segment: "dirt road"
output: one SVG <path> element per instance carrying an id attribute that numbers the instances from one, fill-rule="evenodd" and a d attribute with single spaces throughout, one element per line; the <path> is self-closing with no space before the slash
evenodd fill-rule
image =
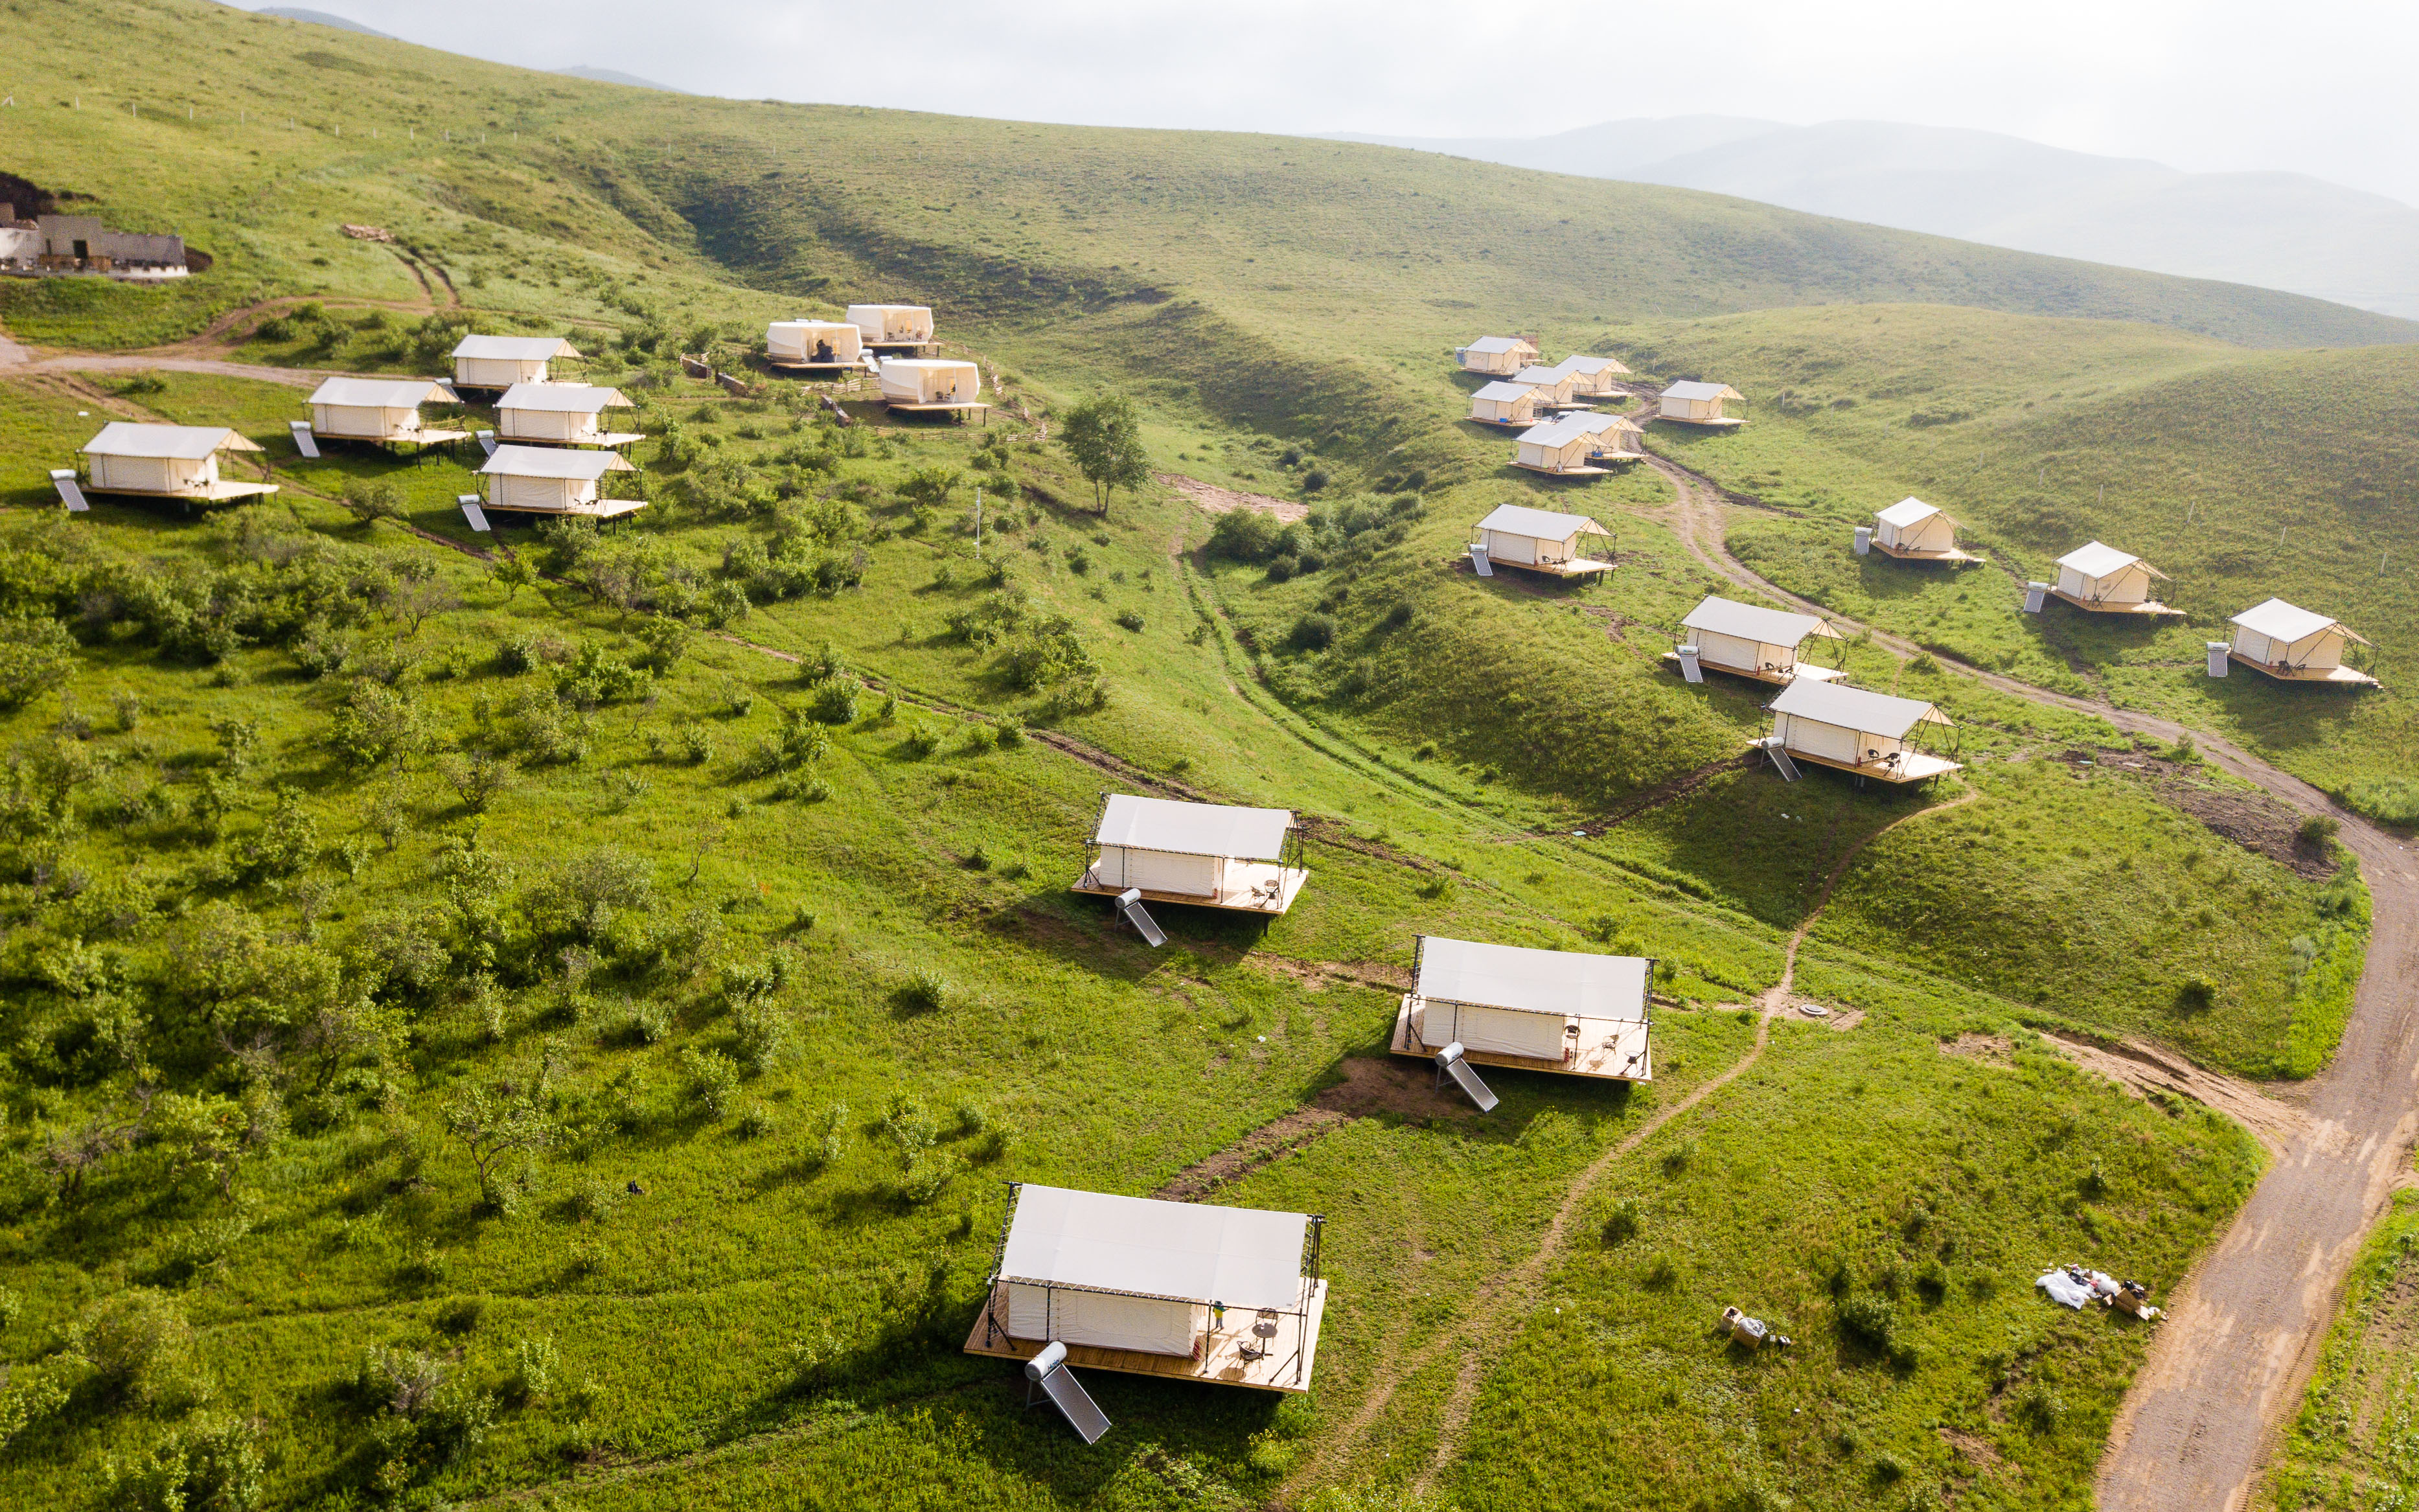
<path id="1" fill-rule="evenodd" d="M 2099 715 L 2121 730 L 2170 742 L 2190 734 L 2207 760 L 2303 811 L 2334 813 L 2372 892 L 2376 921 L 2352 1015 L 2333 1063 L 2312 1082 L 2304 1127 L 2266 1131 L 2282 1150 L 2219 1243 L 2179 1289 L 2114 1426 L 2098 1474 L 2103 1512 L 2235 1512 L 2247 1505 L 2284 1423 L 2299 1404 L 2361 1240 L 2381 1212 L 2419 1135 L 2419 861 L 2388 833 L 2333 805 L 2324 795 L 2220 739 L 2164 719 L 2057 694 L 1941 657 L 1996 688 L 2042 703 Z M 1762 579 L 1727 555 L 1718 492 L 1707 481 L 1660 458 L 1650 459 L 1679 495 L 1671 517 L 1691 555 L 1734 583 L 1849 623 Z M 1919 648 L 1876 629 L 1874 640 L 1908 656 Z"/>

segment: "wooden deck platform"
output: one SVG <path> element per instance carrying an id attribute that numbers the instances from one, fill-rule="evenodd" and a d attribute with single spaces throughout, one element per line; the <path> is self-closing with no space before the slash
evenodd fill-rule
<path id="1" fill-rule="evenodd" d="M 791 363 L 765 358 L 763 365 L 775 371 L 793 373 L 843 373 L 867 371 L 863 363 L 835 361 L 830 363 L 813 363 L 809 362 Z"/>
<path id="2" fill-rule="evenodd" d="M 425 430 L 407 435 L 390 436 L 371 436 L 314 429 L 309 432 L 315 440 L 357 441 L 384 446 L 445 444 L 471 440 L 470 431 Z"/>
<path id="3" fill-rule="evenodd" d="M 2280 681 L 2357 687 L 2381 687 L 2374 676 L 2347 666 L 2320 669 L 2276 667 L 2253 659 L 2229 650 L 2227 659 Z"/>
<path id="4" fill-rule="evenodd" d="M 1869 543 L 1872 550 L 1897 560 L 1923 563 L 1939 563 L 1953 565 L 1983 563 L 1986 559 L 1954 548 L 1937 551 L 1890 547 L 1874 538 Z"/>
<path id="5" fill-rule="evenodd" d="M 987 424 L 987 411 L 992 406 L 986 402 L 947 403 L 904 403 L 886 398 L 882 401 L 886 409 L 893 412 L 914 414 L 980 414 Z"/>
<path id="6" fill-rule="evenodd" d="M 482 511 L 491 517 L 525 516 L 532 518 L 549 517 L 617 518 L 646 507 L 646 501 L 602 500 L 592 505 L 578 508 L 549 509 L 481 504 Z"/>
<path id="7" fill-rule="evenodd" d="M 2136 604 L 2107 604 L 2086 600 L 2053 587 L 2048 590 L 2048 595 L 2088 612 L 2153 616 L 2184 616 L 2184 610 L 2151 600 Z"/>
<path id="8" fill-rule="evenodd" d="M 1613 563 L 1594 559 L 1579 559 L 1557 563 L 1524 563 L 1498 558 L 1489 555 L 1488 564 L 1497 570 L 1513 569 L 1558 579 L 1580 579 L 1613 570 Z"/>
<path id="9" fill-rule="evenodd" d="M 1748 423 L 1744 418 L 1723 417 L 1708 419 L 1693 419 L 1658 413 L 1648 418 L 1672 423 L 1715 428 L 1725 428 L 1742 426 Z"/>
<path id="10" fill-rule="evenodd" d="M 280 491 L 280 486 L 272 484 L 239 482 L 222 480 L 204 488 L 188 488 L 151 490 L 82 484 L 83 492 L 91 496 L 172 500 L 186 502 L 216 503 L 272 495 Z"/>
<path id="11" fill-rule="evenodd" d="M 1613 475 L 1611 469 L 1590 466 L 1582 466 L 1572 468 L 1554 468 L 1515 460 L 1512 466 L 1550 477 L 1570 478 L 1590 478 Z"/>
<path id="12" fill-rule="evenodd" d="M 1567 1059 L 1551 1060 L 1465 1048 L 1464 1057 L 1473 1064 L 1602 1079 L 1651 1081 L 1653 1061 L 1649 1025 L 1639 1021 L 1574 1017 L 1579 1032 L 1565 1041 L 1574 1047 Z M 1393 1054 L 1432 1061 L 1435 1052 L 1444 1046 L 1427 1044 L 1424 1031 L 1425 1004 L 1407 994 L 1401 1000 L 1390 1050 Z"/>
<path id="13" fill-rule="evenodd" d="M 1786 752 L 1795 762 L 1826 767 L 1897 785 L 1912 785 L 1962 769 L 1962 764 L 1920 752 L 1906 752 L 1898 764 L 1847 762 L 1784 747 Z"/>
<path id="14" fill-rule="evenodd" d="M 1316 1281 L 1307 1317 L 1280 1316 L 1277 1332 L 1261 1358 L 1248 1358 L 1241 1352 L 1246 1345 L 1259 1346 L 1250 1330 L 1255 1315 L 1229 1309 L 1225 1328 L 1201 1335 L 1202 1359 L 1068 1344 L 1066 1361 L 1069 1366 L 1288 1393 L 1306 1393 L 1311 1385 L 1328 1282 Z M 995 1287 L 988 1304 L 978 1315 L 964 1349 L 968 1354 L 1011 1361 L 1028 1360 L 1040 1352 L 1047 1341 L 1012 1338 L 1005 1331 L 1008 1302 L 1005 1286 Z M 1302 1356 L 1298 1373 L 1293 1358 L 1299 1341 Z"/>
<path id="15" fill-rule="evenodd" d="M 1176 904 L 1283 916 L 1287 911 L 1310 874 L 1305 868 L 1283 868 L 1271 863 L 1242 864 L 1230 861 L 1225 869 L 1229 888 L 1214 895 L 1164 892 L 1142 889 L 1142 902 L 1153 904 Z M 1098 859 L 1071 887 L 1071 891 L 1115 898 L 1128 889 L 1100 882 L 1096 873 Z"/>
<path id="16" fill-rule="evenodd" d="M 496 437 L 500 444 L 565 448 L 596 448 L 614 449 L 648 439 L 643 433 L 605 433 L 575 439 L 545 438 L 509 435 L 500 431 Z"/>
<path id="17" fill-rule="evenodd" d="M 1711 661 L 1700 655 L 1698 663 L 1701 669 L 1748 678 L 1775 686 L 1785 686 L 1795 678 L 1823 682 L 1838 680 L 1848 675 L 1843 670 L 1820 666 L 1810 663 L 1799 663 L 1787 672 L 1745 668 Z M 1679 661 L 1677 651 L 1664 653 L 1663 659 L 1677 665 Z"/>

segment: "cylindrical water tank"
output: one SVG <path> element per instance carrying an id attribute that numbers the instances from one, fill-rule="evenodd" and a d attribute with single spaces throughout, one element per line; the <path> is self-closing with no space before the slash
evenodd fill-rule
<path id="1" fill-rule="evenodd" d="M 1067 1355 L 1067 1347 L 1063 1342 L 1054 1340 L 1033 1358 L 1025 1363 L 1024 1369 L 1029 1380 L 1038 1381 L 1063 1364 Z"/>
<path id="2" fill-rule="evenodd" d="M 2041 613 L 2049 587 L 2046 582 L 2027 581 L 2025 586 L 2024 612 Z"/>
<path id="3" fill-rule="evenodd" d="M 1873 528 L 1866 526 L 1854 527 L 1853 547 L 1854 553 L 1859 556 L 1870 555 Z"/>
<path id="4" fill-rule="evenodd" d="M 2229 643 L 2222 641 L 2209 641 L 2205 643 L 2207 655 L 2207 674 L 2213 678 L 2222 678 L 2227 675 Z"/>

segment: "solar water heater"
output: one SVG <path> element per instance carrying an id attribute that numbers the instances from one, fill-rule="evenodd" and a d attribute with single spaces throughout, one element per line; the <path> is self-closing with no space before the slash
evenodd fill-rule
<path id="1" fill-rule="evenodd" d="M 1096 1444 L 1112 1425 L 1066 1365 L 1067 1348 L 1062 1341 L 1053 1341 L 1023 1367 L 1028 1380 L 1027 1407 L 1033 1406 L 1033 1393 L 1037 1388 L 1056 1408 L 1087 1445 Z"/>
<path id="2" fill-rule="evenodd" d="M 88 512 L 88 505 L 80 488 L 76 472 L 72 470 L 51 470 L 48 475 L 69 512 Z"/>
<path id="3" fill-rule="evenodd" d="M 1439 1075 L 1439 1086 L 1447 1075 L 1472 1102 L 1482 1113 L 1493 1111 L 1500 1100 L 1475 1072 L 1466 1060 L 1462 1044 L 1456 1041 L 1437 1053 L 1435 1060 Z"/>
<path id="4" fill-rule="evenodd" d="M 482 507 L 481 496 L 475 495 L 457 496 L 457 503 L 472 530 L 478 532 L 490 532 L 490 526 Z"/>
<path id="5" fill-rule="evenodd" d="M 306 458 L 318 459 L 320 455 L 309 422 L 291 420 L 288 424 L 290 433 L 300 454 Z"/>
<path id="6" fill-rule="evenodd" d="M 1469 548 L 1469 553 L 1477 575 L 1483 578 L 1492 578 L 1492 573 L 1488 549 L 1485 546 L 1471 545 Z"/>
<path id="7" fill-rule="evenodd" d="M 1773 736 L 1760 742 L 1787 783 L 1798 780 L 1801 773 L 1783 747 L 1782 737 Z"/>
<path id="8" fill-rule="evenodd" d="M 1686 681 L 1690 684 L 1703 684 L 1703 678 L 1700 660 L 1701 651 L 1697 645 L 1687 644 L 1676 647 L 1676 655 Z"/>
<path id="9" fill-rule="evenodd" d="M 496 434 L 491 430 L 480 430 L 474 434 L 485 455 L 493 456 L 497 449 Z"/>
<path id="10" fill-rule="evenodd" d="M 1163 946 L 1167 937 L 1141 903 L 1141 889 L 1134 887 L 1118 895 L 1116 902 L 1122 915 L 1153 949 Z"/>

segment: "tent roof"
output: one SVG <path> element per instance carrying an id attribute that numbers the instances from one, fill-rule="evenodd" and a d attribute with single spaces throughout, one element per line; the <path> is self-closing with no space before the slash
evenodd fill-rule
<path id="1" fill-rule="evenodd" d="M 1510 381 L 1533 386 L 1544 386 L 1559 384 L 1567 375 L 1559 367 L 1537 364 L 1530 364 L 1520 369 Z"/>
<path id="2" fill-rule="evenodd" d="M 1642 1021 L 1647 1010 L 1647 959 L 1531 949 L 1430 936 L 1421 942 L 1415 994 L 1425 998 L 1519 1011 Z"/>
<path id="3" fill-rule="evenodd" d="M 564 339 L 558 337 L 515 337 L 485 335 L 470 335 L 463 338 L 452 354 L 457 358 L 523 361 L 541 361 L 558 358 L 574 358 L 579 355 Z"/>
<path id="4" fill-rule="evenodd" d="M 2154 576 L 2163 579 L 2166 576 L 2137 557 L 2103 544 L 2095 540 L 2059 559 L 2057 565 L 2072 568 L 2085 577 L 2097 579 L 2109 577 L 2138 562 Z"/>
<path id="5" fill-rule="evenodd" d="M 501 445 L 478 471 L 480 474 L 595 481 L 608 471 L 636 471 L 635 468 L 616 452 Z"/>
<path id="6" fill-rule="evenodd" d="M 853 318 L 858 311 L 893 313 L 900 312 L 931 315 L 930 307 L 906 304 L 887 304 L 871 303 L 867 304 L 852 304 L 847 307 L 849 316 Z"/>
<path id="7" fill-rule="evenodd" d="M 614 388 L 567 383 L 522 383 L 514 384 L 497 402 L 497 409 L 593 413 L 609 407 L 627 407 L 630 402 Z"/>
<path id="8" fill-rule="evenodd" d="M 1304 1214 L 1159 1200 L 1027 1184 L 1021 1186 L 1000 1264 L 1000 1279 L 1201 1303 L 1219 1302 L 1240 1310 L 1300 1308 L 1302 1299 L 1302 1250 L 1310 1219 Z"/>
<path id="9" fill-rule="evenodd" d="M 1518 337 L 1486 336 L 1472 342 L 1466 347 L 1466 351 L 1486 354 L 1500 354 L 1529 347 L 1527 341 Z"/>
<path id="10" fill-rule="evenodd" d="M 1789 683 L 1766 709 L 1772 711 L 1893 739 L 1903 738 L 1916 724 L 1925 722 L 1947 725 L 1952 723 L 1932 704 L 1808 678 L 1797 678 Z"/>
<path id="11" fill-rule="evenodd" d="M 770 329 L 818 330 L 847 332 L 855 332 L 859 329 L 853 322 L 825 320 L 805 317 L 799 317 L 792 320 L 772 322 Z"/>
<path id="12" fill-rule="evenodd" d="M 262 448 L 230 428 L 223 426 L 194 426 L 121 422 L 111 422 L 80 450 L 85 455 L 142 458 L 201 460 L 223 449 L 258 451 Z"/>
<path id="13" fill-rule="evenodd" d="M 1280 860 L 1287 832 L 1293 826 L 1293 814 L 1287 810 L 1245 808 L 1115 795 L 1108 797 L 1095 839 L 1095 843 L 1187 855 L 1203 855 L 1258 860 Z"/>
<path id="14" fill-rule="evenodd" d="M 1567 540 L 1579 533 L 1610 534 L 1589 517 L 1547 511 L 1518 505 L 1505 504 L 1498 507 L 1479 523 L 1478 529 L 1548 540 Z M 1533 439 L 1535 427 L 1523 435 L 1522 440 Z"/>
<path id="15" fill-rule="evenodd" d="M 1744 395 L 1724 384 L 1696 381 L 1672 382 L 1660 396 L 1691 400 L 1728 399 L 1744 399 Z"/>
<path id="16" fill-rule="evenodd" d="M 1763 644 L 1795 646 L 1810 635 L 1837 639 L 1839 634 L 1819 616 L 1767 609 L 1708 595 L 1681 622 L 1684 627 L 1740 638 Z"/>
<path id="17" fill-rule="evenodd" d="M 1472 398 L 1501 401 L 1510 401 L 1533 392 L 1533 385 L 1502 380 L 1495 380 L 1473 392 Z"/>
<path id="18" fill-rule="evenodd" d="M 1938 508 L 1913 497 L 1909 497 L 1887 508 L 1878 512 L 1877 517 L 1880 521 L 1902 529 L 1920 522 L 1941 513 Z"/>
<path id="19" fill-rule="evenodd" d="M 1602 435 L 1618 429 L 1619 425 L 1606 423 L 1618 422 L 1620 418 L 1584 412 L 1564 415 L 1555 420 L 1539 424 L 1520 433 L 1518 441 L 1552 446 L 1560 445 L 1579 438 Z"/>
<path id="20" fill-rule="evenodd" d="M 432 402 L 454 402 L 456 396 L 443 385 L 429 379 L 387 380 L 348 378 L 331 378 L 323 382 L 307 402 L 314 405 L 407 409 Z"/>
<path id="21" fill-rule="evenodd" d="M 2340 630 L 2350 639 L 2364 644 L 2370 643 L 2339 622 L 2322 614 L 2302 609 L 2279 598 L 2272 598 L 2232 618 L 2231 623 L 2273 640 L 2292 643 L 2331 629 Z"/>
<path id="22" fill-rule="evenodd" d="M 1606 357 L 1580 355 L 1571 355 L 1556 365 L 1555 371 L 1565 374 L 1579 374 L 1593 377 L 1609 371 L 1617 374 L 1628 374 L 1631 370 L 1616 360 Z"/>

